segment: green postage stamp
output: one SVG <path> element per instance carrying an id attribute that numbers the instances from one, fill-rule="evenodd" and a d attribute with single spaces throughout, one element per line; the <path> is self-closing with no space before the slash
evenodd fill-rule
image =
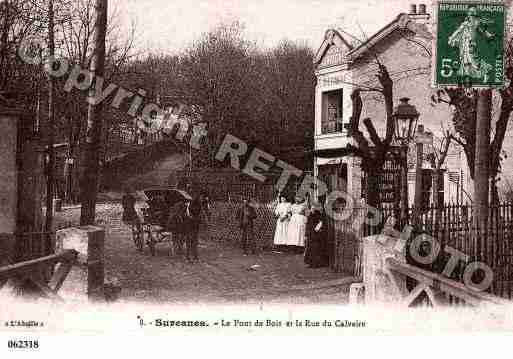
<path id="1" fill-rule="evenodd" d="M 471 87 L 504 87 L 504 50 L 506 11 L 505 5 L 500 2 L 485 1 L 481 2 L 463 2 L 438 1 L 437 6 L 437 28 L 434 58 L 434 86 L 439 87 L 466 86 Z"/>

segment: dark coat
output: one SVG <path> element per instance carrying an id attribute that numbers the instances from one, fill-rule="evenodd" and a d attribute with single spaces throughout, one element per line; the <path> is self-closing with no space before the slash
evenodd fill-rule
<path id="1" fill-rule="evenodd" d="M 306 230 L 307 237 L 306 242 L 305 257 L 304 259 L 305 263 L 313 267 L 324 267 L 329 265 L 329 251 L 327 225 L 325 214 L 317 210 L 308 215 Z M 317 225 L 322 222 L 322 227 L 317 233 L 315 229 Z"/>
<path id="2" fill-rule="evenodd" d="M 130 194 L 125 194 L 122 198 L 122 204 L 123 210 L 122 217 L 122 221 L 127 222 L 131 222 L 138 219 L 138 216 L 135 207 L 136 200 L 134 196 Z"/>
<path id="3" fill-rule="evenodd" d="M 239 223 L 239 227 L 242 229 L 245 228 L 249 228 L 254 226 L 254 221 L 257 217 L 256 212 L 254 208 L 248 204 L 246 205 L 245 206 L 246 210 L 248 211 L 247 216 L 248 223 L 244 224 L 244 206 L 238 210 L 237 215 L 237 219 Z"/>
<path id="4" fill-rule="evenodd" d="M 193 198 L 193 199 L 190 203 L 189 207 L 189 211 L 190 217 L 186 215 L 186 225 L 189 229 L 193 230 L 197 230 L 201 222 L 202 204 L 200 199 L 198 198 Z"/>
<path id="5" fill-rule="evenodd" d="M 167 224 L 167 229 L 173 232 L 182 233 L 186 230 L 185 226 L 186 218 L 186 207 L 184 202 L 180 201 L 175 204 L 171 208 L 169 212 Z"/>

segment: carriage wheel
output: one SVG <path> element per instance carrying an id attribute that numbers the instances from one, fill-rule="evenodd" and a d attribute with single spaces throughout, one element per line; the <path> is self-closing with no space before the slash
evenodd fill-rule
<path id="1" fill-rule="evenodd" d="M 133 238 L 136 248 L 139 252 L 143 252 L 144 242 L 144 232 L 142 228 L 143 227 L 132 226 L 132 234 Z"/>

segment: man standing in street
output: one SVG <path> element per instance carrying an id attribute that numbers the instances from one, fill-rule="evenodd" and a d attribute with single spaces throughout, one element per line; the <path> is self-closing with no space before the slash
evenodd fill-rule
<path id="1" fill-rule="evenodd" d="M 186 206 L 187 229 L 186 240 L 186 259 L 189 261 L 198 261 L 198 242 L 199 230 L 201 219 L 201 202 L 200 197 L 194 196 L 192 201 L 187 201 Z"/>
<path id="2" fill-rule="evenodd" d="M 238 211 L 237 216 L 242 234 L 242 244 L 244 255 L 248 255 L 250 250 L 252 254 L 256 254 L 256 244 L 254 236 L 254 221 L 256 217 L 256 212 L 247 199 L 245 198 L 243 201 L 243 207 Z"/>

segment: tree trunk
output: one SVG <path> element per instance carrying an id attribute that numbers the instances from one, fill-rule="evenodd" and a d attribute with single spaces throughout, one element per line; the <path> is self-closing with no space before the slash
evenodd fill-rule
<path id="1" fill-rule="evenodd" d="M 7 82 L 7 78 L 8 70 L 7 72 L 8 62 L 7 56 L 8 50 L 8 44 L 9 26 L 10 28 L 9 21 L 9 1 L 4 1 L 0 6 L 4 6 L 4 20 L 1 39 L 2 44 L 0 56 L 0 72 L 1 76 L 0 83 L 0 89 L 5 89 Z"/>
<path id="2" fill-rule="evenodd" d="M 484 253 L 483 250 L 485 246 L 484 235 L 486 232 L 488 215 L 489 195 L 489 170 L 490 134 L 492 99 L 492 94 L 491 90 L 487 89 L 480 92 L 477 105 L 476 143 L 474 194 L 474 226 L 480 231 L 475 233 L 475 237 L 474 243 L 477 247 L 478 253 L 481 259 Z"/>
<path id="3" fill-rule="evenodd" d="M 55 135 L 54 102 L 54 81 L 53 77 L 49 75 L 48 78 L 48 116 L 47 139 L 47 151 L 48 156 L 47 169 L 46 204 L 45 232 L 51 232 L 53 224 L 53 202 L 55 183 L 54 175 L 55 165 L 55 153 L 54 149 Z M 49 0 L 48 11 L 48 29 L 49 51 L 50 59 L 54 56 L 55 52 L 54 33 L 54 9 L 53 0 Z M 48 255 L 54 252 L 54 249 L 52 245 L 48 243 L 46 247 L 45 254 Z"/>
<path id="4" fill-rule="evenodd" d="M 379 186 L 379 182 L 381 175 L 381 168 L 370 168 L 367 174 L 367 205 L 375 209 L 379 209 L 380 203 Z M 369 226 L 368 231 L 369 234 L 375 234 L 379 233 L 381 229 L 374 226 Z"/>
<path id="5" fill-rule="evenodd" d="M 98 188 L 99 162 L 99 158 L 101 149 L 102 131 L 102 104 L 93 105 L 91 103 L 88 108 L 88 113 L 85 143 L 83 155 L 83 160 L 81 164 L 81 178 L 80 182 L 81 200 L 82 205 L 80 221 L 81 225 L 92 225 L 95 221 L 95 211 Z M 96 0 L 95 4 L 96 20 L 95 24 L 94 49 L 94 53 L 90 69 L 94 76 L 99 76 L 104 77 L 105 57 L 105 43 L 107 20 L 107 0 Z M 94 86 L 91 86 L 90 93 L 91 98 L 95 96 Z"/>

